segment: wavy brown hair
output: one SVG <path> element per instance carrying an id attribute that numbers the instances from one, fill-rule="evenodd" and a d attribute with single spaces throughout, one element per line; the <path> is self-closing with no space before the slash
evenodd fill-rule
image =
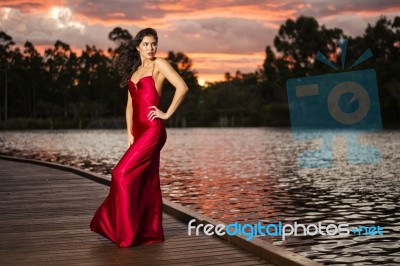
<path id="1" fill-rule="evenodd" d="M 120 53 L 116 61 L 116 65 L 118 73 L 121 77 L 121 81 L 119 86 L 122 88 L 127 86 L 128 81 L 133 73 L 137 70 L 141 63 L 140 56 L 136 48 L 142 41 L 145 36 L 151 36 L 155 38 L 156 42 L 158 42 L 158 36 L 156 31 L 152 28 L 146 28 L 139 31 L 134 38 L 134 39 L 129 41 L 128 43 L 121 47 Z"/>

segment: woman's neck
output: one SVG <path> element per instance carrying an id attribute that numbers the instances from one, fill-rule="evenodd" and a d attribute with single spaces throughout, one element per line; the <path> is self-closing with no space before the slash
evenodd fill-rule
<path id="1" fill-rule="evenodd" d="M 140 66 L 142 69 L 143 69 L 149 66 L 153 63 L 153 60 L 149 59 L 144 59 L 146 60 L 142 60 L 142 62 Z"/>

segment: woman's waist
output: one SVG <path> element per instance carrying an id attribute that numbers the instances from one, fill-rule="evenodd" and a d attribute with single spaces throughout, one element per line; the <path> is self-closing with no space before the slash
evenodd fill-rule
<path id="1" fill-rule="evenodd" d="M 132 125 L 133 127 L 145 129 L 151 127 L 165 126 L 162 120 L 163 119 L 158 118 L 152 119 L 154 120 L 149 120 L 149 118 L 145 117 L 146 118 L 140 117 L 133 117 L 132 121 Z"/>
<path id="2" fill-rule="evenodd" d="M 132 127 L 133 132 L 135 137 L 142 135 L 145 132 L 149 130 L 154 130 L 158 132 L 163 130 L 166 131 L 166 128 L 164 123 L 162 119 L 157 118 L 151 121 L 149 120 L 145 121 L 133 120 Z"/>

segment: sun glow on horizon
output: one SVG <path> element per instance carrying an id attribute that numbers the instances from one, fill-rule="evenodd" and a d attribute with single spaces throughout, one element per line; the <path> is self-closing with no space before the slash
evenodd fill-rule
<path id="1" fill-rule="evenodd" d="M 203 78 L 198 78 L 198 84 L 201 86 L 205 86 L 206 82 Z"/>

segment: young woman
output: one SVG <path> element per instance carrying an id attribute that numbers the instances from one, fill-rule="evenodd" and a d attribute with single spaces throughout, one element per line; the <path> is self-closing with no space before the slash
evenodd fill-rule
<path id="1" fill-rule="evenodd" d="M 182 101 L 188 90 L 187 86 L 179 75 L 165 59 L 155 57 L 158 41 L 157 32 L 151 28 L 147 28 L 138 32 L 134 39 L 124 49 L 117 60 L 119 71 L 122 76 L 121 87 L 128 86 L 128 98 L 126 110 L 126 115 L 128 142 L 128 149 L 113 170 L 109 194 L 94 215 L 90 224 L 90 229 L 112 240 L 120 247 L 127 247 L 140 244 L 147 244 L 164 241 L 164 236 L 162 224 L 162 198 L 160 186 L 159 173 L 160 152 L 166 141 L 167 135 L 163 121 L 171 117 Z M 167 111 L 163 112 L 159 108 L 159 99 L 162 93 L 162 86 L 166 78 L 176 89 L 174 97 Z"/>

